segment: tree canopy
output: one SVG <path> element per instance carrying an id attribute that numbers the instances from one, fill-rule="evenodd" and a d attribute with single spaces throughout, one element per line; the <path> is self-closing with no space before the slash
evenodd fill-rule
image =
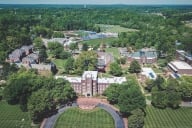
<path id="1" fill-rule="evenodd" d="M 141 67 L 138 61 L 134 60 L 133 60 L 130 65 L 129 70 L 130 73 L 140 73 L 141 71 Z"/>

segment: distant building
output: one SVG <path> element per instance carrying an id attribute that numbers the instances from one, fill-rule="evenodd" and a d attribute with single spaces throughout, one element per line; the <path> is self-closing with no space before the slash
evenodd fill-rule
<path id="1" fill-rule="evenodd" d="M 173 61 L 169 63 L 168 62 L 168 66 L 169 70 L 173 72 L 173 73 L 184 74 L 188 75 L 192 75 L 192 67 L 190 65 L 183 61 Z"/>
<path id="2" fill-rule="evenodd" d="M 149 48 L 145 48 L 143 49 L 142 49 L 139 51 L 131 53 L 127 55 L 128 61 L 131 62 L 134 60 L 136 60 L 141 64 L 151 64 L 157 62 L 157 55 L 156 50 Z"/>
<path id="3" fill-rule="evenodd" d="M 21 62 L 23 57 L 25 57 L 30 54 L 32 53 L 33 46 L 31 45 L 29 46 L 23 46 L 19 49 L 15 49 L 12 53 L 9 54 L 7 61 L 11 63 L 17 63 Z"/>
<path id="4" fill-rule="evenodd" d="M 54 71 L 56 70 L 56 66 L 52 63 L 48 64 L 39 64 L 39 57 L 38 53 L 33 52 L 33 45 L 28 45 L 30 46 L 23 46 L 19 49 L 14 50 L 11 54 L 9 54 L 7 61 L 7 62 L 14 63 L 19 67 L 23 66 L 28 69 L 37 69 L 39 71 Z"/>
<path id="5" fill-rule="evenodd" d="M 105 67 L 109 65 L 110 63 L 114 62 L 114 58 L 112 54 L 111 53 L 101 52 L 97 52 L 98 58 L 97 69 L 100 71 L 105 71 Z"/>
<path id="6" fill-rule="evenodd" d="M 22 59 L 22 63 L 25 64 L 35 64 L 39 63 L 39 58 L 38 54 L 32 53 Z"/>
<path id="7" fill-rule="evenodd" d="M 188 53 L 183 50 L 176 50 L 176 59 L 183 61 L 184 61 L 189 64 L 192 65 L 192 55 Z"/>
<path id="8" fill-rule="evenodd" d="M 124 77 L 120 77 L 104 78 L 98 78 L 98 72 L 96 71 L 85 71 L 82 76 L 83 77 L 74 77 L 60 76 L 56 76 L 56 79 L 61 78 L 63 78 L 69 81 L 71 84 L 76 93 L 89 97 L 99 94 L 102 94 L 106 88 L 110 86 L 110 84 L 115 83 L 122 84 L 120 83 L 126 82 L 126 78 Z"/>
<path id="9" fill-rule="evenodd" d="M 48 43 L 51 42 L 57 42 L 64 46 L 64 47 L 68 46 L 72 43 L 76 43 L 76 41 L 72 41 L 75 39 L 73 38 L 55 38 L 47 39 L 43 38 L 42 40 L 43 40 L 45 46 L 48 47 Z"/>

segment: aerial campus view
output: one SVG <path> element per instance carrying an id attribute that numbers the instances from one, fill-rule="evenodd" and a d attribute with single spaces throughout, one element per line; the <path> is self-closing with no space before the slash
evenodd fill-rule
<path id="1" fill-rule="evenodd" d="M 96 0 L 18 0 L 1 0 L 0 3 L 0 128 L 192 128 L 192 16 L 192 0 L 112 0 L 108 1 Z"/>

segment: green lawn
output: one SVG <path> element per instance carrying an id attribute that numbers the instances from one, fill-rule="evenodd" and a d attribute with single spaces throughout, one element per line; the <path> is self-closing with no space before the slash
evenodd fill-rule
<path id="1" fill-rule="evenodd" d="M 100 24 L 96 24 L 100 26 L 101 30 L 101 31 L 106 32 L 120 33 L 123 32 L 134 32 L 139 30 L 136 29 L 131 29 L 123 27 L 122 27 L 119 25 L 110 25 Z"/>
<path id="2" fill-rule="evenodd" d="M 55 64 L 58 69 L 64 69 L 64 65 L 66 61 L 67 60 L 59 59 L 54 59 L 52 60 L 54 64 Z"/>
<path id="3" fill-rule="evenodd" d="M 22 112 L 19 107 L 18 105 L 9 105 L 4 101 L 0 101 L 0 128 L 30 128 L 31 122 L 29 115 L 30 114 L 26 112 Z"/>
<path id="4" fill-rule="evenodd" d="M 59 118 L 56 123 L 55 128 L 115 128 L 113 119 L 109 113 L 108 113 L 104 110 L 97 108 L 93 110 L 87 111 L 76 108 L 71 108 L 62 114 Z"/>
<path id="5" fill-rule="evenodd" d="M 143 128 L 192 128 L 192 120 L 191 122 L 192 116 L 192 108 L 182 108 L 174 110 L 170 109 L 158 109 L 151 106 L 148 106 L 146 110 L 145 127 Z"/>
<path id="6" fill-rule="evenodd" d="M 114 47 L 112 48 L 106 48 L 105 51 L 112 54 L 115 58 L 120 58 L 120 54 L 118 50 L 119 49 Z"/>
<path id="7" fill-rule="evenodd" d="M 87 43 L 89 45 L 94 46 L 92 47 L 100 45 L 101 43 L 106 44 L 108 44 L 117 39 L 118 38 L 105 38 L 101 39 L 97 39 L 84 41 L 80 42 L 82 43 Z"/>

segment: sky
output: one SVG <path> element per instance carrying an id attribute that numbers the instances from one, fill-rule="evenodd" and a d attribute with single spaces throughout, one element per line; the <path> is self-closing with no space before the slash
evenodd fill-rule
<path id="1" fill-rule="evenodd" d="M 156 4 L 159 5 L 159 4 L 163 5 L 161 4 L 171 4 L 182 5 L 180 4 L 190 5 L 188 4 L 192 5 L 192 0 L 0 0 L 0 4 L 129 4 L 127 5 L 132 4 L 140 4 L 138 5 L 143 4 L 141 5 L 146 4 L 154 4 L 152 5 Z"/>

